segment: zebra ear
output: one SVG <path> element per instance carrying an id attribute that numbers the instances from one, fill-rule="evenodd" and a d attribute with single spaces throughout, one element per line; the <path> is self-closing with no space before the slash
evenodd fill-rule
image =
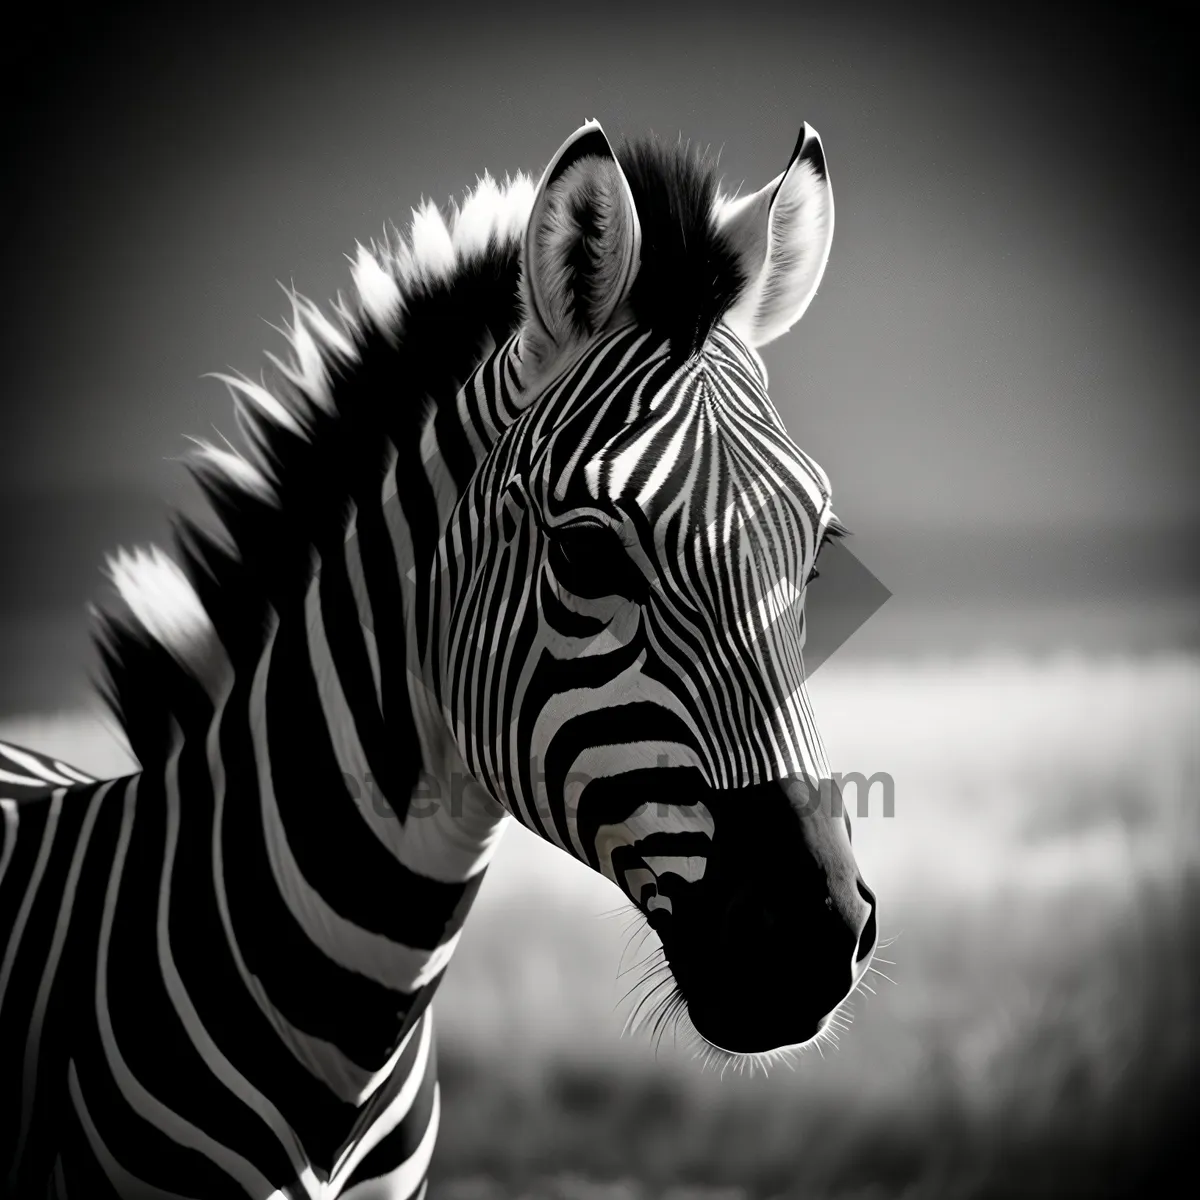
<path id="1" fill-rule="evenodd" d="M 546 169 L 535 196 L 522 253 L 522 293 L 538 356 L 547 355 L 602 330 L 630 289 L 638 267 L 640 251 L 640 228 L 631 190 L 599 123 L 590 120 L 567 139 Z"/>
<path id="2" fill-rule="evenodd" d="M 784 334 L 802 315 L 818 288 L 829 256 L 834 226 L 833 198 L 821 142 L 816 132 L 805 122 L 786 170 L 758 193 L 726 204 L 717 221 L 736 252 L 749 283 L 725 316 L 726 323 L 753 346 L 761 346 Z"/>

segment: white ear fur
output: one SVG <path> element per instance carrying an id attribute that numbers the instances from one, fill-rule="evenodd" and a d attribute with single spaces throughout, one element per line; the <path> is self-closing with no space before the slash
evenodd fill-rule
<path id="1" fill-rule="evenodd" d="M 640 259 L 640 228 L 630 187 L 598 122 L 588 121 L 562 145 L 542 177 L 535 196 L 522 251 L 522 289 L 533 353 L 538 358 L 546 358 L 601 330 L 630 290 Z"/>
<path id="2" fill-rule="evenodd" d="M 759 347 L 782 335 L 801 317 L 816 291 L 828 261 L 834 226 L 833 198 L 820 138 L 806 122 L 785 172 L 752 196 L 727 203 L 718 215 L 718 223 L 733 247 L 748 281 L 742 294 L 726 314 L 725 321 L 750 345 Z"/>

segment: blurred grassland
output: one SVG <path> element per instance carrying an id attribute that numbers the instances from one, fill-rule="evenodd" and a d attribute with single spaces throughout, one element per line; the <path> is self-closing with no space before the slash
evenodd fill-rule
<path id="1" fill-rule="evenodd" d="M 835 770 L 891 773 L 895 787 L 895 816 L 884 818 L 878 790 L 854 828 L 863 875 L 879 894 L 885 963 L 852 1005 L 854 1024 L 837 1045 L 754 1077 L 704 1070 L 668 1033 L 656 1050 L 645 1035 L 619 1036 L 631 1003 L 618 1000 L 638 972 L 617 979 L 627 917 L 602 915 L 621 903 L 611 886 L 516 827 L 507 832 L 437 1003 L 444 1118 L 434 1166 L 433 1200 L 506 1200 L 514 1196 L 636 1200 L 653 1196 L 974 1197 L 1156 1194 L 1187 1147 L 1197 1090 L 1200 926 L 1200 659 L 1179 655 L 1137 659 L 1003 658 L 900 664 L 830 663 L 812 679 L 813 697 Z M 4 722 L 0 734 L 101 771 L 123 765 L 109 733 L 91 717 Z M 637 930 L 626 967 L 650 950 Z"/>
<path id="2" fill-rule="evenodd" d="M 647 1036 L 618 1037 L 631 1002 L 616 1003 L 637 972 L 616 980 L 626 921 L 597 916 L 620 901 L 609 889 L 520 830 L 510 831 L 439 999 L 444 1117 L 436 1164 L 439 1196 L 475 1200 L 516 1195 L 682 1198 L 689 1191 L 816 1197 L 1140 1195 L 1153 1190 L 1185 1148 L 1197 1088 L 1200 926 L 1200 661 L 1178 655 L 1147 659 L 997 658 L 902 665 L 828 664 L 811 680 L 814 703 L 835 770 L 892 774 L 896 809 L 885 819 L 878 787 L 855 825 L 855 844 L 865 877 L 879 893 L 886 974 L 853 1000 L 854 1025 L 837 1046 L 754 1078 L 705 1070 L 667 1036 L 656 1053 Z"/>

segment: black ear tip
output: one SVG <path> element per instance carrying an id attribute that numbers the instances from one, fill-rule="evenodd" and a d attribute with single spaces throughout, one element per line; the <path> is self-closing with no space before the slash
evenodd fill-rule
<path id="1" fill-rule="evenodd" d="M 792 158 L 792 162 L 801 161 L 809 165 L 819 179 L 827 179 L 827 166 L 820 138 L 816 131 L 806 122 L 802 126 Z"/>

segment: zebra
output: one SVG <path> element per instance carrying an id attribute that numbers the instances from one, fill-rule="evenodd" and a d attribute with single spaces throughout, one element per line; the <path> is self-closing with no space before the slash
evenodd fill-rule
<path id="1" fill-rule="evenodd" d="M 868 967 L 877 937 L 874 897 L 861 878 L 803 681 L 804 599 L 821 546 L 840 533 L 826 473 L 792 441 L 770 400 L 761 348 L 800 319 L 826 269 L 835 212 L 821 140 L 806 123 L 784 171 L 757 193 L 727 196 L 708 157 L 649 138 L 613 145 L 595 120 L 565 140 L 540 178 L 484 176 L 447 211 L 423 202 L 406 237 L 393 230 L 351 256 L 353 295 L 324 310 L 290 288 L 289 353 L 259 379 L 224 373 L 244 444 L 197 442 L 189 464 L 211 507 L 209 518 L 176 519 L 174 550 L 119 551 L 108 567 L 119 600 L 96 614 L 105 693 L 141 766 L 134 775 L 95 781 L 61 761 L 7 746 L 0 755 L 0 1056 L 0 1110 L 0 1177 L 9 1196 L 423 1197 L 441 1106 L 430 1003 L 509 817 L 606 876 L 662 942 L 657 1018 L 678 1020 L 710 1058 L 754 1062 L 823 1037 Z"/>

